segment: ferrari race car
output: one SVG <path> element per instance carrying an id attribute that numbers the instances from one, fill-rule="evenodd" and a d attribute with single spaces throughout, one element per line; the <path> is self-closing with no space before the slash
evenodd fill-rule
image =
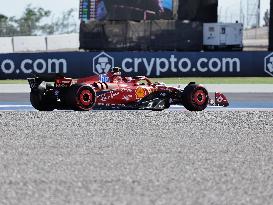
<path id="1" fill-rule="evenodd" d="M 112 71 L 102 75 L 96 75 L 85 78 L 76 79 L 68 78 L 58 75 L 45 78 L 40 77 L 30 78 L 28 80 L 31 89 L 30 96 L 30 100 L 33 107 L 40 111 L 53 111 L 54 109 L 63 110 L 88 111 L 93 109 L 100 110 L 112 110 L 116 109 L 121 110 L 154 110 L 158 111 L 167 109 L 172 105 L 181 105 L 190 111 L 203 111 L 208 105 L 221 106 L 225 107 L 229 105 L 227 98 L 221 93 L 215 93 L 215 100 L 210 99 L 208 92 L 204 86 L 193 83 L 190 83 L 183 89 L 167 86 L 162 83 L 153 83 L 146 76 L 130 77 L 122 77 L 121 75 L 120 68 L 113 68 Z"/>

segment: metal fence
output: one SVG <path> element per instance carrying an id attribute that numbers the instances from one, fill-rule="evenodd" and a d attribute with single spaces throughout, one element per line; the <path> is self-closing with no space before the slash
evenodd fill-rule
<path id="1" fill-rule="evenodd" d="M 245 50 L 267 50 L 269 45 L 269 27 L 262 27 L 258 28 L 248 29 L 244 30 L 244 46 Z"/>
<path id="2" fill-rule="evenodd" d="M 44 24 L 46 25 L 40 26 L 26 25 L 18 27 L 14 25 L 5 23 L 0 21 L 0 37 L 4 37 L 23 36 L 38 36 L 45 35 L 66 34 L 75 33 L 79 32 L 79 23 L 71 23 L 61 27 L 58 25 Z"/>

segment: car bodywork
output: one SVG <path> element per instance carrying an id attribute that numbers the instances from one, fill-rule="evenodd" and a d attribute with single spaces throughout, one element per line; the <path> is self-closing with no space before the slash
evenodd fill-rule
<path id="1" fill-rule="evenodd" d="M 178 87 L 167 86 L 163 83 L 154 83 L 148 78 L 144 76 L 130 77 L 122 77 L 119 69 L 113 69 L 113 71 L 102 75 L 96 75 L 84 78 L 76 79 L 68 78 L 61 76 L 54 76 L 49 79 L 38 77 L 28 79 L 31 89 L 30 100 L 34 108 L 41 111 L 50 111 L 55 109 L 64 110 L 73 110 L 86 111 L 94 109 L 113 110 L 113 109 L 128 110 L 162 110 L 167 109 L 172 105 L 183 105 L 187 110 L 194 111 L 203 111 L 208 105 L 221 106 L 225 107 L 229 105 L 227 98 L 221 93 L 215 93 L 215 99 L 211 99 L 208 94 L 208 92 L 204 86 L 191 83 L 183 89 L 177 88 Z M 54 82 L 50 84 L 46 82 L 47 80 Z"/>

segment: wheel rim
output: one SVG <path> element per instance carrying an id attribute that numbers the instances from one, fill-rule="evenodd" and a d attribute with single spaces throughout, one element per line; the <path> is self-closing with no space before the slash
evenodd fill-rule
<path id="1" fill-rule="evenodd" d="M 92 100 L 93 96 L 91 92 L 88 90 L 83 90 L 80 94 L 80 102 L 82 105 L 87 107 L 91 105 L 92 104 Z"/>
<path id="2" fill-rule="evenodd" d="M 207 100 L 207 96 L 205 92 L 203 91 L 205 90 L 197 90 L 193 95 L 193 102 L 198 105 L 201 106 L 205 104 Z"/>

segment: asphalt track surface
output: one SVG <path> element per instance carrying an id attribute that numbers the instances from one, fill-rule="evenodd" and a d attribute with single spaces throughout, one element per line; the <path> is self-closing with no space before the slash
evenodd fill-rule
<path id="1" fill-rule="evenodd" d="M 166 111 L 161 112 L 139 111 L 98 111 L 96 112 L 0 112 L 0 204 L 30 205 L 49 204 L 176 204 L 190 204 L 195 205 L 202 204 L 261 204 L 266 205 L 272 204 L 273 198 L 273 121 L 272 112 L 209 111 L 196 113 L 192 112 Z"/>

